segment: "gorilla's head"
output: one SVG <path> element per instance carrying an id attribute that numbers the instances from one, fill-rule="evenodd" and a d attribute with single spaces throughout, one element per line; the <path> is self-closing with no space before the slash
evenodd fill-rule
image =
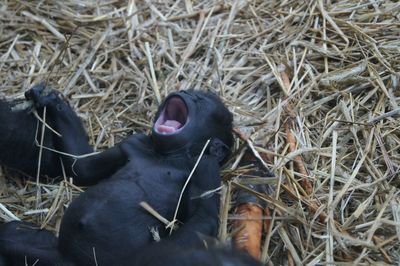
<path id="1" fill-rule="evenodd" d="M 182 91 L 170 94 L 161 105 L 157 113 L 152 131 L 152 135 L 157 151 L 164 153 L 169 153 L 187 147 L 202 147 L 209 138 L 212 143 L 218 143 L 225 146 L 223 155 L 219 156 L 219 160 L 222 161 L 228 156 L 233 143 L 232 128 L 232 115 L 222 102 L 218 96 L 210 92 L 189 90 L 187 91 Z"/>

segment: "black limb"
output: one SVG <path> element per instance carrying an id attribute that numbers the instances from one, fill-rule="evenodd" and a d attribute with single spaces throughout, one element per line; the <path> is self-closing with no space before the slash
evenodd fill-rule
<path id="1" fill-rule="evenodd" d="M 15 221 L 0 225 L 0 265 L 14 266 L 23 265 L 35 265 L 39 266 L 62 265 L 71 265 L 66 261 L 65 261 L 59 252 L 57 246 L 57 238 L 51 233 L 45 230 L 40 229 L 39 227 L 31 223 Z"/>

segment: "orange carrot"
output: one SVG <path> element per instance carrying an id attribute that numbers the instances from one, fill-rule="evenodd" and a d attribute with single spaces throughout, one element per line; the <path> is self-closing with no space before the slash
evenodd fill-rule
<path id="1" fill-rule="evenodd" d="M 239 219 L 235 221 L 234 226 L 239 229 L 239 230 L 234 237 L 236 247 L 247 252 L 253 257 L 259 261 L 261 254 L 261 240 L 263 224 L 262 215 L 263 217 L 263 209 L 258 205 L 250 203 L 245 203 L 239 205 L 236 209 L 236 213 L 239 217 Z"/>
<path id="2" fill-rule="evenodd" d="M 302 157 L 298 155 L 293 159 L 296 170 L 302 175 L 306 177 L 303 177 L 300 183 L 304 190 L 306 191 L 307 195 L 304 196 L 308 196 L 313 193 L 311 192 L 313 191 L 313 187 L 311 183 L 307 178 L 309 175 L 306 168 L 305 168 Z M 290 152 L 292 152 L 296 151 L 296 141 L 291 131 L 291 124 L 288 119 L 285 124 L 285 129 L 287 137 L 287 141 L 289 144 L 289 148 Z"/>

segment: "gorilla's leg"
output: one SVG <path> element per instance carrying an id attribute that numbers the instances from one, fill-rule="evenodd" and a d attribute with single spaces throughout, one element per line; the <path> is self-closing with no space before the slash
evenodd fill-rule
<path id="1" fill-rule="evenodd" d="M 3 256 L 1 253 L 0 256 L 0 266 L 7 266 L 12 265 L 11 262 L 12 261 L 10 261 L 5 257 L 7 256 Z"/>
<path id="2" fill-rule="evenodd" d="M 0 264 L 11 265 L 66 265 L 68 264 L 62 257 L 57 248 L 57 238 L 51 233 L 45 230 L 40 229 L 35 225 L 31 223 L 15 221 L 0 225 Z"/>

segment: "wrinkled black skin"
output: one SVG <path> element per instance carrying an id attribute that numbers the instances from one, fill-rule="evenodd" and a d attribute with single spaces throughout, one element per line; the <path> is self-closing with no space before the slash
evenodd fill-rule
<path id="1" fill-rule="evenodd" d="M 75 184 L 91 186 L 70 204 L 62 220 L 58 239 L 45 230 L 32 229 L 33 225 L 20 222 L 13 222 L 0 226 L 0 265 L 25 265 L 25 258 L 30 262 L 38 261 L 37 265 L 96 265 L 141 265 L 132 263 L 144 247 L 154 242 L 149 230 L 152 227 L 158 228 L 161 238 L 186 248 L 198 246 L 197 232 L 212 236 L 216 236 L 218 225 L 218 196 L 198 197 L 204 192 L 220 186 L 219 166 L 228 156 L 233 141 L 231 133 L 232 116 L 215 94 L 196 91 L 183 91 L 170 95 L 181 97 L 187 105 L 190 121 L 179 133 L 171 135 L 158 134 L 154 129 L 151 135 L 138 134 L 130 136 L 116 146 L 90 157 L 76 158 L 44 150 L 40 172 L 52 177 L 61 175 L 61 160 L 67 175 L 73 177 Z M 63 136 L 58 136 L 46 129 L 44 141 L 44 146 L 73 155 L 81 155 L 93 152 L 84 129 L 80 120 L 66 102 L 54 91 L 46 96 L 40 96 L 45 85 L 39 85 L 27 92 L 26 98 L 34 102 L 37 112 L 42 115 L 46 106 L 46 122 Z M 39 149 L 35 143 L 36 119 L 25 111 L 12 112 L 8 103 L 0 101 L 0 163 L 31 176 L 36 176 Z M 177 218 L 184 224 L 169 237 L 163 224 L 138 205 L 142 201 L 146 202 L 166 218 L 172 220 L 179 194 L 207 139 L 211 141 L 194 174 L 184 195 Z M 163 103 L 156 115 L 156 119 L 165 105 Z M 207 254 L 199 257 L 208 258 Z"/>

